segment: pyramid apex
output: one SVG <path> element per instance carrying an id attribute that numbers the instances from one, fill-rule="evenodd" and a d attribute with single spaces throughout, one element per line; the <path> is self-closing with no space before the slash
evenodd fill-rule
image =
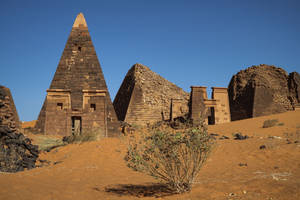
<path id="1" fill-rule="evenodd" d="M 83 13 L 79 13 L 76 18 L 73 25 L 73 29 L 75 26 L 76 28 L 83 27 L 87 27 L 87 24 L 85 19 Z"/>

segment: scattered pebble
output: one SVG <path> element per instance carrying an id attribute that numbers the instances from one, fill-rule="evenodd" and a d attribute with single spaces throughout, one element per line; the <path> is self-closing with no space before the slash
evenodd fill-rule
<path id="1" fill-rule="evenodd" d="M 229 139 L 229 137 L 223 135 L 223 136 L 218 139 L 222 140 L 225 139 Z"/>
<path id="2" fill-rule="evenodd" d="M 246 134 L 244 137 L 241 133 L 238 133 L 234 134 L 234 136 L 235 138 L 233 139 L 238 140 L 244 140 L 249 138 Z"/>
<path id="3" fill-rule="evenodd" d="M 266 149 L 266 146 L 264 145 L 262 145 L 258 148 L 261 149 Z"/>
<path id="4" fill-rule="evenodd" d="M 283 139 L 281 137 L 277 136 L 270 136 L 267 138 L 274 139 Z"/>
<path id="5" fill-rule="evenodd" d="M 239 166 L 243 167 L 241 166 L 247 166 L 247 163 L 239 163 Z"/>

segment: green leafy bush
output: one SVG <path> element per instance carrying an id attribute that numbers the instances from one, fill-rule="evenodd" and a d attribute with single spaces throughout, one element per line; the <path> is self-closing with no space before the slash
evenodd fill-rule
<path id="1" fill-rule="evenodd" d="M 263 126 L 263 128 L 267 128 L 275 126 L 278 122 L 278 120 L 276 119 L 270 119 L 272 120 L 268 120 L 264 121 Z"/>
<path id="2" fill-rule="evenodd" d="M 182 130 L 182 131 L 164 128 L 164 129 L 155 128 L 152 130 L 136 135 L 130 137 L 128 151 L 125 157 L 128 167 L 134 170 L 145 173 L 163 181 L 176 193 L 182 193 L 190 190 L 194 180 L 195 179 L 203 164 L 206 160 L 211 150 L 213 143 L 207 132 L 206 127 L 202 126 L 192 128 L 190 127 Z"/>

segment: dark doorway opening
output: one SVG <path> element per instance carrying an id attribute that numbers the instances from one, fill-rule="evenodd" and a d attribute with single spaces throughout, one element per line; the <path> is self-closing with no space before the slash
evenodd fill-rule
<path id="1" fill-rule="evenodd" d="M 72 134 L 75 135 L 81 135 L 82 127 L 82 121 L 80 116 L 73 116 L 72 119 Z"/>
<path id="2" fill-rule="evenodd" d="M 208 114 L 208 124 L 211 125 L 215 124 L 215 112 L 214 107 L 209 107 Z"/>

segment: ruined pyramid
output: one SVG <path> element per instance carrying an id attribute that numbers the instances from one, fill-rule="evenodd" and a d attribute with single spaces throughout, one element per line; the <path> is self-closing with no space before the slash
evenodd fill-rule
<path id="1" fill-rule="evenodd" d="M 114 107 L 119 120 L 124 121 L 130 124 L 145 125 L 148 123 L 153 123 L 164 120 L 168 120 L 188 114 L 188 108 L 189 94 L 174 84 L 165 79 L 142 64 L 135 64 L 128 72 L 123 81 L 113 102 Z"/>
<path id="2" fill-rule="evenodd" d="M 0 126 L 7 126 L 13 130 L 21 128 L 21 124 L 19 120 L 19 118 L 14 102 L 10 89 L 4 86 L 0 85 Z"/>
<path id="3" fill-rule="evenodd" d="M 81 12 L 76 18 L 59 63 L 50 87 L 47 91 L 47 95 L 42 108 L 40 112 L 36 126 L 37 130 L 46 134 L 57 134 L 61 135 L 82 134 L 87 134 L 95 131 L 104 136 L 113 136 L 118 134 L 118 128 L 119 124 L 115 113 L 107 87 L 102 70 L 91 39 L 86 21 Z"/>

